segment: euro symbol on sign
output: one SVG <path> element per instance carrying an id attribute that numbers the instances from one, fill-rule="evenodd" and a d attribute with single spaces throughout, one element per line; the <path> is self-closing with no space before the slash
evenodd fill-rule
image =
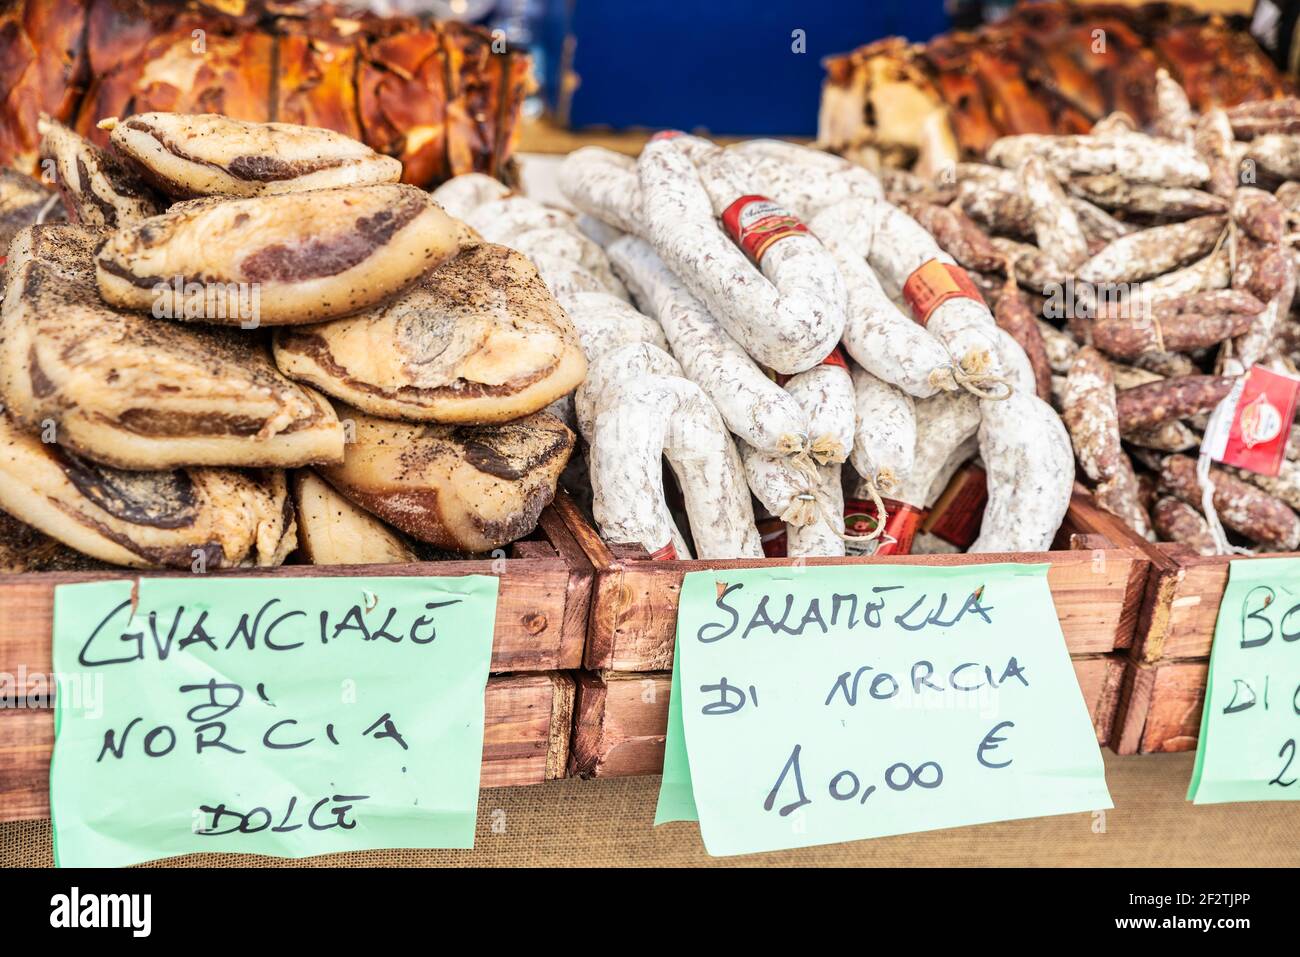
<path id="1" fill-rule="evenodd" d="M 977 750 L 977 759 L 981 765 L 993 769 L 1000 769 L 1008 766 L 1013 762 L 1010 758 L 1003 762 L 994 762 L 987 760 L 984 756 L 984 752 L 997 749 L 999 744 L 1007 740 L 1004 736 L 997 736 L 997 732 L 1005 728 L 1015 727 L 1012 721 L 1003 721 L 993 727 L 984 737 Z"/>

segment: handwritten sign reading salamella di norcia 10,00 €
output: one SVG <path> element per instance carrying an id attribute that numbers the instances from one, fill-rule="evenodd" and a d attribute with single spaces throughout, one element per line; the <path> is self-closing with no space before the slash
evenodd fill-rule
<path id="1" fill-rule="evenodd" d="M 1000 820 L 1111 808 L 1095 733 L 1068 656 L 1042 565 L 993 564 L 941 567 L 872 565 L 728 570 L 692 573 L 683 580 L 664 775 L 656 821 L 698 819 L 708 852 L 723 855 L 789 848 Z"/>
<path id="2" fill-rule="evenodd" d="M 298 857 L 345 850 L 392 847 L 472 847 L 482 752 L 484 702 L 497 598 L 496 577 L 212 578 L 193 576 L 117 581 L 59 586 L 55 592 L 53 657 L 56 676 L 56 737 L 51 769 L 51 803 L 57 863 L 67 866 L 118 866 L 195 851 L 227 851 Z"/>

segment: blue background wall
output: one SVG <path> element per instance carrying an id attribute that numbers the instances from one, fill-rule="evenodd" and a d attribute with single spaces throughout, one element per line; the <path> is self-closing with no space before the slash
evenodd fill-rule
<path id="1" fill-rule="evenodd" d="M 656 3 L 620 0 L 552 0 L 548 7 L 545 36 L 548 95 L 554 97 L 562 39 L 567 32 L 577 38 L 573 69 L 583 80 L 571 100 L 570 125 L 575 128 L 594 126 L 702 129 L 712 133 L 814 135 L 824 57 L 894 33 L 922 42 L 947 28 L 942 0 L 662 0 Z M 792 53 L 792 30 L 805 30 L 806 53 Z"/>

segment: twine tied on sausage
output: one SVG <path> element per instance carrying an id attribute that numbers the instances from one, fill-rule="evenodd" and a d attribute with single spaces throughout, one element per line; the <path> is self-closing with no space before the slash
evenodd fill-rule
<path id="1" fill-rule="evenodd" d="M 1003 401 L 1010 398 L 1014 390 L 1009 378 L 990 372 L 967 373 L 955 360 L 951 367 L 951 375 L 955 383 L 980 399 L 992 401 Z M 1002 386 L 1002 392 L 989 391 L 986 386 Z"/>
<path id="2" fill-rule="evenodd" d="M 1231 544 L 1228 539 L 1213 501 L 1215 489 L 1211 476 L 1212 455 L 1211 448 L 1230 425 L 1231 417 L 1240 395 L 1240 383 L 1228 395 L 1217 404 L 1208 421 L 1205 430 L 1196 465 L 1196 476 L 1201 492 L 1201 507 L 1218 555 L 1254 555 L 1253 550 Z"/>

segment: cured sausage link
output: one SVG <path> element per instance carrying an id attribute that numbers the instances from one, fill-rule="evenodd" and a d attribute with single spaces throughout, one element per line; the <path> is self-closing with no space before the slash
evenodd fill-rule
<path id="1" fill-rule="evenodd" d="M 629 234 L 611 244 L 608 251 L 612 263 L 631 290 L 638 304 L 649 314 L 657 318 L 688 379 L 701 386 L 717 406 L 730 431 L 757 450 L 772 455 L 787 455 L 803 449 L 809 439 L 808 418 L 795 399 L 767 376 L 665 264 L 647 242 Z"/>
<path id="2" fill-rule="evenodd" d="M 757 361 L 778 372 L 792 374 L 812 367 L 826 357 L 838 342 L 844 327 L 844 287 L 828 256 L 812 235 L 790 235 L 775 241 L 760 254 L 761 272 L 716 224 L 714 203 L 686 149 L 675 144 L 671 137 L 648 142 L 638 162 L 644 233 L 662 259 L 705 304 L 722 325 Z"/>
<path id="3" fill-rule="evenodd" d="M 672 542 L 679 550 L 678 558 L 687 558 L 664 499 L 662 459 L 667 458 L 681 488 L 698 557 L 704 559 L 761 558 L 761 544 L 738 452 L 715 407 L 699 387 L 683 378 L 646 375 L 610 387 L 603 395 L 589 454 L 593 492 L 593 515 L 605 539 L 615 543 L 638 543 L 654 554 Z"/>

